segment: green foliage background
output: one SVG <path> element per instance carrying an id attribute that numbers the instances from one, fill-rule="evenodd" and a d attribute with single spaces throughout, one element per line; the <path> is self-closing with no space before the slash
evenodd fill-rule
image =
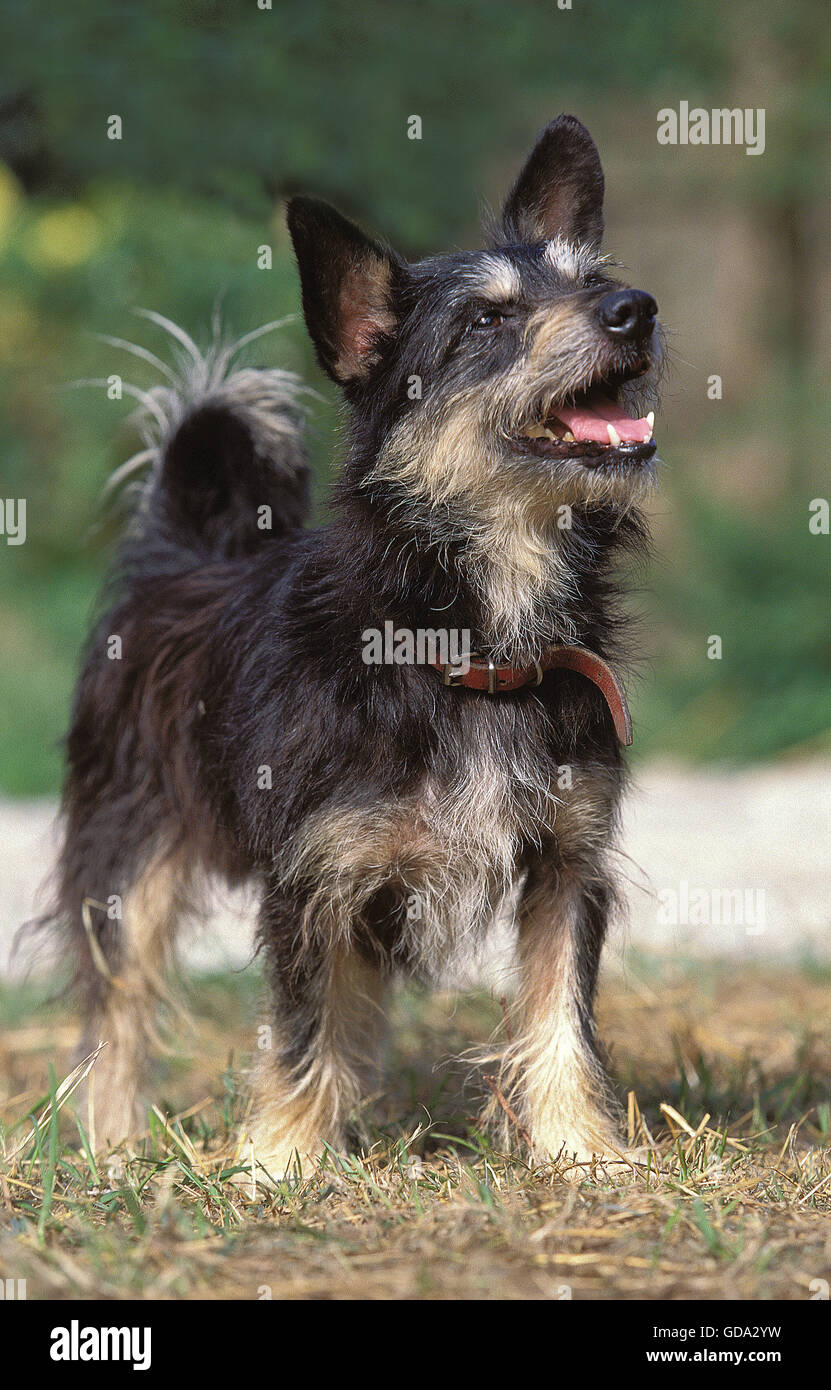
<path id="1" fill-rule="evenodd" d="M 16 795 L 53 792 L 60 778 L 59 748 L 77 656 L 114 527 L 98 503 L 104 479 L 133 446 L 126 403 L 69 383 L 119 372 L 144 385 L 152 374 L 94 337 L 101 332 L 162 347 L 159 331 L 131 315 L 139 305 L 158 309 L 204 340 L 218 295 L 227 329 L 240 333 L 298 310 L 297 282 L 282 222 L 281 199 L 295 188 L 322 194 L 412 255 L 471 242 L 482 200 L 498 201 L 541 123 L 561 109 L 573 109 L 592 127 L 607 166 L 609 239 L 670 312 L 676 364 L 659 423 L 667 480 L 655 513 L 659 559 L 640 598 L 648 663 L 634 696 L 638 753 L 741 760 L 829 745 L 831 654 L 827 621 L 830 538 L 808 534 L 809 502 L 829 493 L 823 448 L 828 416 L 820 290 L 828 284 L 828 210 L 821 195 L 831 112 L 828 17 L 820 0 L 793 4 L 575 0 L 570 11 L 532 0 L 503 3 L 278 3 L 261 10 L 255 0 L 63 5 L 4 0 L 0 28 L 0 497 L 27 498 L 28 540 L 18 548 L 0 543 L 0 789 Z M 655 142 L 656 111 L 684 99 L 695 105 L 765 107 L 768 148 L 756 159 L 737 149 L 664 150 Z M 252 359 L 293 366 L 321 391 L 312 418 L 319 511 L 332 465 L 338 403 L 314 365 L 301 323 L 295 320 L 252 350 Z M 703 387 L 708 372 L 725 372 L 725 398 L 714 408 Z M 707 660 L 706 639 L 715 632 L 724 640 L 723 660 Z M 273 270 L 257 270 L 257 246 L 273 246 Z M 423 140 L 405 138 L 409 114 L 422 115 Z M 107 117 L 122 116 L 123 140 L 106 139 Z"/>

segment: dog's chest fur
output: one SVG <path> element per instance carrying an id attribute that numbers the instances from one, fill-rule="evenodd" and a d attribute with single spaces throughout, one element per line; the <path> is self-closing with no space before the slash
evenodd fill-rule
<path id="1" fill-rule="evenodd" d="M 413 824 L 421 827 L 427 851 L 411 880 L 416 895 L 408 899 L 410 906 L 405 935 L 406 948 L 430 974 L 475 974 L 480 958 L 487 954 L 494 922 L 507 923 L 513 916 L 527 846 L 540 844 L 553 833 L 557 814 L 556 793 L 548 778 L 540 775 L 532 760 L 482 739 L 473 747 L 461 750 L 458 764 L 450 776 L 432 772 L 426 777 L 412 810 Z"/>
<path id="2" fill-rule="evenodd" d="M 445 975 L 449 961 L 470 960 L 483 948 L 494 920 L 504 917 L 514 901 L 530 855 L 541 850 L 562 855 L 575 840 L 608 838 L 613 783 L 587 766 L 559 767 L 541 732 L 539 712 L 500 700 L 501 709 L 491 708 L 486 696 L 463 697 L 450 730 L 438 742 L 416 785 L 362 809 L 329 807 L 314 814 L 294 842 L 303 849 L 292 865 L 293 872 L 313 876 L 325 887 L 316 896 L 329 921 L 339 917 L 344 929 L 370 933 L 408 966 L 430 976 Z M 447 699 L 458 700 L 457 692 L 446 692 Z M 560 785 L 563 771 L 570 786 Z"/>

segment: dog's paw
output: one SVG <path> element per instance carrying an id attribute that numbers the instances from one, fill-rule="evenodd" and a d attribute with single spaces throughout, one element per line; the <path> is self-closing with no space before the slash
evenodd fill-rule
<path id="1" fill-rule="evenodd" d="M 538 1163 L 555 1165 L 556 1175 L 570 1181 L 579 1181 L 594 1174 L 600 1167 L 611 1172 L 624 1168 L 629 1169 L 624 1146 L 615 1135 L 567 1133 L 562 1136 L 558 1135 L 536 1140 L 532 1148 L 533 1157 Z"/>
<path id="2" fill-rule="evenodd" d="M 90 1141 L 95 1152 L 104 1153 L 125 1144 L 133 1144 L 143 1135 L 147 1134 L 147 1118 L 145 1109 L 135 1096 L 113 1089 L 104 1089 L 99 1086 L 94 1092 L 90 1092 L 86 1109 L 86 1118 Z"/>
<path id="3" fill-rule="evenodd" d="M 240 1132 L 232 1164 L 240 1170 L 228 1178 L 243 1193 L 255 1198 L 258 1191 L 269 1191 L 284 1182 L 311 1176 L 326 1148 L 324 1138 L 303 1133 L 276 1135 L 268 1128 L 262 1133 L 259 1126 L 249 1126 Z"/>

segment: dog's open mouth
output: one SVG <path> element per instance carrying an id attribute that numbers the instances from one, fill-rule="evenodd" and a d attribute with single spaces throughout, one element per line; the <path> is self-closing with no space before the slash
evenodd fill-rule
<path id="1" fill-rule="evenodd" d="M 599 384 L 576 394 L 572 403 L 554 406 L 542 422 L 529 425 L 521 432 L 523 444 L 536 454 L 552 458 L 575 459 L 585 466 L 595 468 L 610 464 L 639 464 L 648 461 L 657 449 L 653 438 L 654 416 L 652 412 L 640 419 L 633 418 Z"/>

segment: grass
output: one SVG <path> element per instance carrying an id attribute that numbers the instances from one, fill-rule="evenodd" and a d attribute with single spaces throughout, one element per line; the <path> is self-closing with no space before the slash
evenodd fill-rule
<path id="1" fill-rule="evenodd" d="M 642 1145 L 643 1162 L 570 1172 L 565 1160 L 536 1168 L 492 1148 L 476 1125 L 477 1086 L 462 1063 L 448 1061 L 495 1026 L 500 1008 L 490 999 L 403 992 L 396 998 L 391 1062 L 386 1089 L 367 1106 L 368 1147 L 356 1154 L 326 1153 L 318 1165 L 254 1200 L 230 1181 L 233 1128 L 245 1109 L 240 1073 L 256 1042 L 256 1004 L 261 984 L 254 972 L 200 981 L 191 988 L 195 1035 L 163 1064 L 147 1138 L 135 1149 L 95 1159 L 69 1101 L 31 1134 L 29 1115 L 40 1112 L 71 1068 L 72 1020 L 19 988 L 0 995 L 0 1131 L 8 1158 L 0 1163 L 0 1277 L 27 1280 L 28 1298 L 404 1299 L 811 1299 L 831 1277 L 827 1219 L 831 1205 L 831 1005 L 827 972 L 820 969 L 653 964 L 634 958 L 603 980 L 600 1014 L 619 1087 L 628 1100 L 629 1137 Z"/>

